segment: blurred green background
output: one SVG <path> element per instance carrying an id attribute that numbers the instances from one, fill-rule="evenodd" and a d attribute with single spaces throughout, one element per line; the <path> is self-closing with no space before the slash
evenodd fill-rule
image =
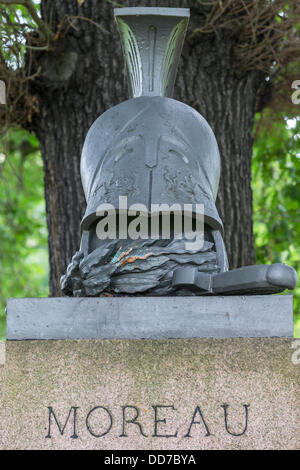
<path id="1" fill-rule="evenodd" d="M 34 136 L 23 130 L 15 130 L 11 129 L 1 140 L 0 155 L 0 339 L 5 337 L 5 309 L 7 297 L 39 297 L 48 296 L 49 292 L 48 285 L 48 254 L 43 177 L 43 164 L 37 140 Z"/>
<path id="2" fill-rule="evenodd" d="M 40 297 L 49 296 L 48 279 L 49 273 L 46 218 L 45 209 L 42 160 L 37 140 L 34 136 L 23 130 L 11 129 L 1 141 L 0 150 L 0 339 L 5 339 L 5 309 L 7 297 Z M 299 207 L 300 193 L 300 118 L 288 119 L 283 115 L 273 118 L 271 111 L 266 111 L 262 116 L 257 114 L 254 132 L 255 140 L 253 155 L 253 183 L 254 231 L 257 263 L 268 263 L 281 262 L 292 265 L 300 274 L 300 211 Z M 300 286 L 294 290 L 294 336 L 300 338 Z"/>

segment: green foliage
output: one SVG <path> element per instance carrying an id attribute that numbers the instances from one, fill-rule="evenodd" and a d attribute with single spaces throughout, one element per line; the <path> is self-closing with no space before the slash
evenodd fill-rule
<path id="1" fill-rule="evenodd" d="M 284 115 L 274 116 L 268 110 L 263 117 L 263 121 L 257 116 L 256 130 L 257 134 L 255 139 L 253 159 L 253 177 L 252 181 L 254 217 L 254 231 L 257 263 L 270 263 L 281 262 L 293 266 L 297 271 L 300 279 L 300 184 L 300 118 L 288 121 Z M 300 337 L 300 288 L 299 283 L 294 292 L 295 336 Z"/>
<path id="2" fill-rule="evenodd" d="M 48 295 L 48 261 L 47 238 L 43 181 L 43 173 L 42 162 L 36 138 L 25 131 L 19 130 L 12 130 L 6 135 L 5 142 L 2 138 L 0 150 L 0 340 L 4 335 L 5 316 L 4 311 L 8 297 L 36 297 Z"/>

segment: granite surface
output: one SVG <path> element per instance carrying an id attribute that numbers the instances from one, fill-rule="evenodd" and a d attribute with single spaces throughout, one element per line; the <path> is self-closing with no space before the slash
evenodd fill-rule
<path id="1" fill-rule="evenodd" d="M 230 339 L 121 340 L 49 341 L 8 341 L 6 345 L 6 363 L 0 369 L 6 375 L 2 381 L 2 405 L 0 411 L 0 449 L 198 449 L 295 449 L 300 447 L 299 413 L 300 409 L 300 365 L 294 359 L 299 356 L 299 340 L 287 339 L 259 339 L 234 338 Z"/>

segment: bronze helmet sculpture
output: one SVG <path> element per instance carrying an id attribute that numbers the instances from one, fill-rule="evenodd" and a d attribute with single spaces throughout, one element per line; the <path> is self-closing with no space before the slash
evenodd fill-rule
<path id="1" fill-rule="evenodd" d="M 122 41 L 130 93 L 130 99 L 106 111 L 92 124 L 84 143 L 81 160 L 81 176 L 87 202 L 87 208 L 82 221 L 82 239 L 80 251 L 75 254 L 61 282 L 62 290 L 67 295 L 86 296 L 93 295 L 184 295 L 207 294 L 272 293 L 295 287 L 297 276 L 293 268 L 281 264 L 250 266 L 229 271 L 225 247 L 222 238 L 223 226 L 215 205 L 220 175 L 220 157 L 217 143 L 211 128 L 204 118 L 192 108 L 171 98 L 179 59 L 189 19 L 189 10 L 173 8 L 123 8 L 114 10 Z M 141 206 L 139 213 L 148 220 L 153 213 L 153 206 L 160 207 L 155 215 L 164 216 L 164 206 L 185 205 L 191 219 L 196 218 L 195 205 L 202 205 L 204 209 L 204 227 L 203 244 L 188 249 L 184 233 L 179 237 L 174 223 L 168 238 L 150 236 L 132 239 L 120 234 L 122 211 L 129 215 L 128 207 L 137 205 Z M 115 237 L 99 236 L 97 227 L 104 213 L 115 216 Z M 120 198 L 126 198 L 126 207 L 120 207 Z M 105 210 L 99 212 L 99 204 L 105 205 Z"/>

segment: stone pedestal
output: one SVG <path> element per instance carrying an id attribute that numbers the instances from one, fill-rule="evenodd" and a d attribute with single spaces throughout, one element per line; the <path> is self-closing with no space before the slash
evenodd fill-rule
<path id="1" fill-rule="evenodd" d="M 299 367 L 295 362 L 295 339 L 257 339 L 233 338 L 224 339 L 124 340 L 8 341 L 6 345 L 6 362 L 2 369 L 2 404 L 0 412 L 0 449 L 6 449 L 185 449 L 297 449 L 300 441 L 299 412 L 300 408 Z"/>
<path id="2" fill-rule="evenodd" d="M 216 338 L 237 337 L 293 337 L 293 295 L 260 295 L 258 296 L 231 296 L 191 297 L 142 297 L 74 298 L 9 299 L 7 307 L 7 340 L 75 339 L 144 339 L 191 338 L 210 337 Z"/>
<path id="3" fill-rule="evenodd" d="M 251 297 L 53 299 L 17 299 L 8 301 L 6 349 L 0 342 L 0 449 L 155 449 L 159 450 L 204 449 L 297 449 L 300 441 L 299 415 L 300 395 L 299 385 L 300 341 L 278 336 L 292 336 L 292 296 L 253 296 Z"/>

